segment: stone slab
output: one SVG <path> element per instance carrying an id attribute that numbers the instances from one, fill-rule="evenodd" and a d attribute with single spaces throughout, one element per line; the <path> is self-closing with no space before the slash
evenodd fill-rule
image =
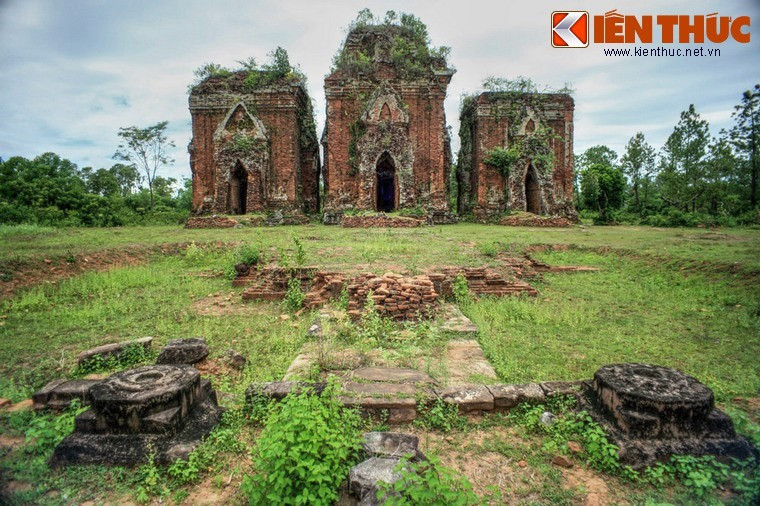
<path id="1" fill-rule="evenodd" d="M 74 399 L 79 399 L 83 404 L 87 404 L 87 393 L 92 386 L 99 383 L 101 380 L 85 380 L 87 379 L 73 380 L 59 379 L 50 382 L 32 396 L 35 410 L 49 409 L 60 410 L 68 409 Z"/>
<path id="2" fill-rule="evenodd" d="M 461 412 L 489 410 L 494 410 L 494 397 L 486 386 L 479 385 L 473 385 L 469 386 L 458 386 L 435 389 L 436 394 L 445 402 L 457 404 Z"/>
<path id="3" fill-rule="evenodd" d="M 527 383 L 529 384 L 515 385 L 509 384 L 489 385 L 488 388 L 494 398 L 494 404 L 496 408 L 511 408 L 523 402 L 527 402 L 538 403 L 543 401 L 545 397 L 543 389 L 536 383 Z"/>
<path id="4" fill-rule="evenodd" d="M 419 438 L 414 435 L 392 432 L 369 432 L 364 434 L 364 440 L 363 449 L 367 455 L 371 457 L 394 458 L 400 458 L 406 456 L 416 460 L 419 452 Z"/>
<path id="5" fill-rule="evenodd" d="M 401 473 L 395 470 L 400 460 L 393 458 L 389 458 L 371 457 L 350 469 L 349 476 L 349 491 L 365 505 L 378 505 L 381 503 L 376 499 L 379 483 L 382 482 L 392 484 L 401 479 Z"/>
<path id="6" fill-rule="evenodd" d="M 547 397 L 558 395 L 573 395 L 577 396 L 580 394 L 583 384 L 583 380 L 578 380 L 576 381 L 552 381 L 539 383 L 542 389 Z"/>
<path id="7" fill-rule="evenodd" d="M 103 345 L 83 352 L 78 355 L 77 358 L 78 363 L 81 364 L 97 356 L 106 357 L 114 355 L 118 355 L 123 352 L 127 348 L 133 345 L 141 345 L 147 349 L 149 349 L 153 340 L 153 337 L 145 337 L 139 339 Z"/>
<path id="8" fill-rule="evenodd" d="M 379 410 L 402 409 L 416 409 L 416 399 L 408 397 L 364 397 L 342 396 L 338 398 L 347 406 L 354 407 L 358 407 L 364 410 L 378 411 Z"/>
<path id="9" fill-rule="evenodd" d="M 448 375 L 448 384 L 453 386 L 457 385 L 480 384 L 487 382 L 497 381 L 498 377 L 495 371 L 485 356 L 482 349 L 476 340 L 452 340 L 447 343 L 445 352 Z"/>
<path id="10" fill-rule="evenodd" d="M 434 380 L 427 374 L 414 369 L 400 368 L 368 367 L 353 371 L 352 378 L 368 381 L 379 381 L 403 383 L 434 383 Z"/>
<path id="11" fill-rule="evenodd" d="M 414 397 L 417 393 L 417 388 L 412 384 L 404 383 L 400 384 L 375 382 L 369 383 L 348 382 L 344 386 L 344 390 L 352 395 L 359 396 L 407 396 Z"/>
<path id="12" fill-rule="evenodd" d="M 170 340 L 162 350 L 157 359 L 157 364 L 184 364 L 191 365 L 199 362 L 205 359 L 209 353 L 208 347 L 204 338 L 186 338 L 182 339 Z"/>
<path id="13" fill-rule="evenodd" d="M 478 330 L 477 326 L 468 318 L 463 314 L 459 308 L 452 304 L 445 304 L 442 309 L 444 314 L 444 320 L 441 326 L 441 329 L 447 332 L 463 335 L 472 335 L 477 334 Z"/>

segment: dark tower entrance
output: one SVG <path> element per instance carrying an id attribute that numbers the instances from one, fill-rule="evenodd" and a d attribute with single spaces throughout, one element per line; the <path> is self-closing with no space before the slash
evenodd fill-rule
<path id="1" fill-rule="evenodd" d="M 239 160 L 230 174 L 229 189 L 229 210 L 230 214 L 246 214 L 246 206 L 248 183 L 247 172 Z"/>
<path id="2" fill-rule="evenodd" d="M 526 211 L 535 214 L 540 214 L 541 210 L 540 195 L 540 188 L 535 174 L 535 170 L 532 164 L 528 168 L 525 180 L 525 189 Z"/>
<path id="3" fill-rule="evenodd" d="M 391 157 L 386 151 L 381 156 L 377 163 L 376 170 L 376 210 L 382 212 L 391 212 L 395 210 L 396 206 L 396 179 L 395 166 Z"/>

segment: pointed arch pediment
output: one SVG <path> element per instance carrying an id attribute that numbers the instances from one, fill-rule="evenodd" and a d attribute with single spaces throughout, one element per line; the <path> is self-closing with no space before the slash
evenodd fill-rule
<path id="1" fill-rule="evenodd" d="M 260 119 L 250 112 L 243 102 L 241 101 L 231 107 L 222 121 L 219 125 L 214 135 L 215 140 L 222 140 L 233 135 L 242 133 L 248 137 L 265 140 L 268 138 L 266 127 Z"/>
<path id="2" fill-rule="evenodd" d="M 532 133 L 538 129 L 540 124 L 539 120 L 535 112 L 531 108 L 527 108 L 525 117 L 522 120 L 517 131 L 519 135 L 528 135 Z"/>
<path id="3" fill-rule="evenodd" d="M 378 123 L 382 122 L 397 123 L 408 123 L 409 119 L 408 114 L 405 110 L 401 98 L 395 90 L 385 82 L 373 92 L 368 102 L 368 105 L 361 118 L 368 123 Z"/>

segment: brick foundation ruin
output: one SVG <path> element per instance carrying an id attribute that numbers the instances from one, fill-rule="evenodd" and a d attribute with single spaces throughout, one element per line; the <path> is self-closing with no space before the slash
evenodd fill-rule
<path id="1" fill-rule="evenodd" d="M 189 146 L 191 170 L 193 177 L 193 210 L 197 213 L 242 214 L 255 212 L 276 211 L 294 213 L 313 213 L 319 211 L 319 152 L 310 100 L 303 82 L 282 78 L 270 83 L 265 71 L 238 71 L 225 76 L 210 77 L 192 88 L 189 99 L 189 106 L 192 117 L 193 138 Z M 249 78 L 256 73 L 266 85 L 255 85 Z"/>
<path id="2" fill-rule="evenodd" d="M 237 274 L 232 286 L 249 286 L 243 291 L 242 299 L 246 301 L 257 300 L 276 301 L 285 299 L 289 279 L 296 277 L 305 295 L 304 308 L 314 309 L 339 298 L 345 286 L 349 300 L 348 314 L 354 318 L 360 316 L 370 292 L 380 315 L 398 320 L 414 320 L 429 317 L 441 298 L 451 296 L 455 279 L 461 274 L 467 281 L 470 292 L 477 296 L 537 295 L 537 290 L 528 283 L 519 279 L 509 279 L 494 269 L 483 267 L 443 267 L 418 276 L 404 276 L 392 273 L 383 274 L 365 273 L 353 276 L 338 272 L 318 270 L 315 266 L 291 269 L 270 266 L 259 267 L 236 266 Z M 530 268 L 531 260 L 523 260 L 512 265 L 506 264 L 518 276 L 535 276 L 537 272 Z"/>
<path id="3" fill-rule="evenodd" d="M 366 273 L 355 278 L 346 286 L 349 296 L 348 315 L 353 318 L 360 317 L 370 295 L 378 314 L 382 316 L 398 320 L 414 320 L 423 319 L 430 316 L 439 297 L 438 293 L 434 290 L 433 283 L 428 276 L 406 277 L 391 273 L 386 273 L 381 277 L 371 273 Z"/>
<path id="4" fill-rule="evenodd" d="M 569 95 L 558 93 L 533 93 L 487 92 L 465 101 L 461 113 L 460 141 L 461 145 L 457 170 L 458 194 L 458 213 L 463 214 L 474 214 L 477 219 L 486 219 L 509 210 L 524 211 L 540 215 L 556 215 L 578 220 L 573 203 L 573 124 L 574 101 Z M 487 163 L 489 154 L 495 148 L 512 149 L 516 159 L 509 167 L 496 167 Z"/>
<path id="5" fill-rule="evenodd" d="M 419 227 L 426 224 L 426 220 L 410 217 L 386 216 L 387 215 L 371 215 L 343 216 L 340 221 L 340 226 L 346 228 L 412 228 Z"/>

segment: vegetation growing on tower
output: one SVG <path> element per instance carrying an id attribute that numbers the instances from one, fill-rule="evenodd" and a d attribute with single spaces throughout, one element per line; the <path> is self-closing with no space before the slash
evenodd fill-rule
<path id="1" fill-rule="evenodd" d="M 343 46 L 334 57 L 331 72 L 340 71 L 351 76 L 365 75 L 369 76 L 381 63 L 393 66 L 401 77 L 411 79 L 420 78 L 431 75 L 436 71 L 448 70 L 448 57 L 451 49 L 446 46 L 432 46 L 426 25 L 418 18 L 412 14 L 388 11 L 382 20 L 374 15 L 369 9 L 363 9 L 347 29 L 348 35 Z"/>

